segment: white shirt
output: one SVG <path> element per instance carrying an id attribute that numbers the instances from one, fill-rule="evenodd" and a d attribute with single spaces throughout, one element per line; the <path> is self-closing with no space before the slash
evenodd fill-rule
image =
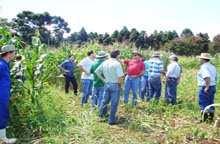
<path id="1" fill-rule="evenodd" d="M 172 63 L 168 65 L 167 70 L 166 76 L 169 77 L 178 78 L 180 75 L 180 67 L 178 63 L 176 62 L 172 62 Z"/>
<path id="2" fill-rule="evenodd" d="M 96 62 L 96 59 L 93 60 L 88 57 L 85 58 L 77 65 L 80 66 L 78 65 L 82 66 L 85 71 L 89 72 L 91 67 L 94 62 Z M 85 72 L 82 72 L 81 80 L 82 79 L 88 79 L 93 80 L 93 74 L 90 74 L 90 76 L 86 75 Z"/>

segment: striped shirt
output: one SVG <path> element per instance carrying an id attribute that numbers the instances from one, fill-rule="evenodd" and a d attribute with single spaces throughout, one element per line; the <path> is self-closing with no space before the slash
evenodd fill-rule
<path id="1" fill-rule="evenodd" d="M 149 60 L 149 76 L 161 76 L 160 70 L 164 70 L 163 63 L 159 58 L 153 58 Z"/>

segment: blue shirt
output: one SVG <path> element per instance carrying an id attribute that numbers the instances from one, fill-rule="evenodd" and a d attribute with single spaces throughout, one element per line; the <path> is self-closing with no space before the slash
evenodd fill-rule
<path id="1" fill-rule="evenodd" d="M 158 58 L 153 58 L 149 60 L 149 76 L 161 76 L 160 70 L 164 70 L 163 66 L 163 62 Z"/>
<path id="2" fill-rule="evenodd" d="M 75 66 L 74 62 L 69 61 L 71 60 L 66 60 L 66 61 L 59 66 L 62 67 L 66 70 L 69 70 L 71 72 L 64 72 L 64 76 L 73 77 L 74 76 Z"/>
<path id="3" fill-rule="evenodd" d="M 11 86 L 10 77 L 10 71 L 8 62 L 7 62 L 4 60 L 0 58 L 0 100 L 1 102 L 5 101 L 3 102 L 7 101 L 7 103 L 10 99 L 10 87 L 11 89 L 10 84 Z"/>
<path id="4" fill-rule="evenodd" d="M 149 61 L 144 61 L 145 66 L 146 70 L 149 70 Z M 144 76 L 148 76 L 148 72 L 145 72 Z"/>
<path id="5" fill-rule="evenodd" d="M 180 75 L 181 70 L 180 66 L 177 62 L 173 62 L 167 66 L 167 71 L 166 75 L 167 77 L 178 78 Z"/>
<path id="6" fill-rule="evenodd" d="M 206 86 L 206 83 L 205 78 L 210 77 L 210 86 L 214 86 L 216 85 L 217 75 L 217 71 L 215 67 L 209 62 L 205 62 L 207 63 L 203 63 L 200 68 L 200 71 L 199 71 L 197 76 L 198 80 L 198 86 Z"/>

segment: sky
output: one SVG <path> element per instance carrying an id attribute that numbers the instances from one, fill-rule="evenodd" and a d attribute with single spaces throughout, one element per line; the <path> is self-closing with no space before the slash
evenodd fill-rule
<path id="1" fill-rule="evenodd" d="M 220 0 L 0 0 L 0 17 L 10 20 L 17 17 L 15 16 L 25 10 L 31 11 L 37 13 L 49 12 L 50 15 L 62 17 L 69 25 L 71 29 L 71 33 L 75 32 L 79 32 L 83 26 L 87 32 L 97 32 L 103 34 L 106 32 L 111 34 L 116 30 L 121 30 L 125 25 L 130 30 L 135 27 L 138 31 L 145 30 L 149 36 L 154 30 L 163 31 L 176 30 L 179 35 L 186 28 L 191 29 L 194 34 L 203 33 L 208 33 L 211 41 L 215 35 L 220 34 L 220 20 L 219 16 L 220 12 Z"/>

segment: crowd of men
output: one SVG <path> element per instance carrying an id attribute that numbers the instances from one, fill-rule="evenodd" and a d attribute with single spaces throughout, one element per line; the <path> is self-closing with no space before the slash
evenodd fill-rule
<path id="1" fill-rule="evenodd" d="M 155 52 L 149 60 L 145 60 L 146 58 L 140 53 L 136 51 L 132 53 L 133 59 L 124 60 L 120 59 L 120 50 L 112 50 L 110 53 L 110 58 L 108 59 L 109 54 L 103 51 L 100 51 L 97 56 L 93 50 L 87 52 L 88 57 L 84 58 L 77 66 L 82 72 L 81 80 L 82 82 L 82 99 L 81 104 L 82 106 L 87 103 L 90 95 L 92 95 L 91 100 L 91 108 L 93 109 L 97 107 L 99 108 L 99 116 L 104 117 L 107 112 L 107 106 L 111 100 L 111 103 L 108 124 L 112 125 L 116 124 L 116 117 L 115 117 L 119 103 L 122 88 L 124 91 L 124 103 L 126 106 L 129 100 L 130 89 L 132 92 L 132 105 L 134 108 L 137 104 L 137 93 L 139 88 L 139 98 L 150 102 L 153 97 L 158 101 L 160 99 L 161 93 L 162 82 L 165 84 L 165 98 L 167 103 L 174 105 L 176 104 L 177 90 L 177 85 L 179 84 L 182 71 L 180 64 L 178 64 L 178 59 L 174 54 L 169 57 L 169 64 L 167 68 L 167 72 L 165 72 L 163 63 L 160 59 L 161 55 L 160 52 Z M 212 58 L 210 54 L 206 53 L 202 53 L 200 57 L 202 65 L 198 74 L 198 85 L 200 88 L 198 96 L 201 114 L 205 113 L 203 119 L 200 120 L 199 123 L 206 121 L 213 121 L 215 111 L 215 107 L 211 107 L 207 112 L 204 112 L 205 107 L 214 103 L 214 96 L 216 89 L 217 71 L 215 67 L 209 62 Z M 8 103 L 10 99 L 10 80 L 9 61 L 14 59 L 16 48 L 12 45 L 8 45 L 1 48 L 0 69 L 0 141 L 3 141 L 7 143 L 15 143 L 17 139 L 7 139 L 6 134 L 7 122 L 9 119 Z M 74 94 L 77 95 L 78 86 L 74 75 L 75 69 L 74 56 L 69 54 L 69 59 L 62 63 L 59 68 L 64 71 L 65 83 L 65 92 L 69 93 L 69 84 L 72 83 L 74 88 Z M 125 74 L 123 73 L 122 64 L 126 64 L 127 68 L 125 80 L 123 80 Z M 164 77 L 162 81 L 161 80 L 162 74 Z"/>

